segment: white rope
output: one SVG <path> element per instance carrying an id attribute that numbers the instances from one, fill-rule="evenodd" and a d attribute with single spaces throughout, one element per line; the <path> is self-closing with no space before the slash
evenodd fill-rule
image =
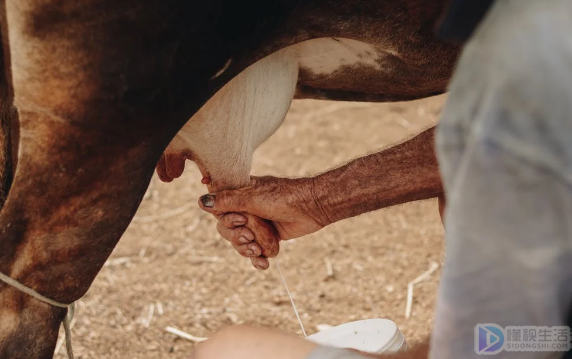
<path id="1" fill-rule="evenodd" d="M 8 276 L 0 272 L 0 280 L 9 285 L 29 295 L 38 300 L 56 307 L 64 308 L 68 309 L 66 316 L 63 322 L 64 330 L 66 341 L 66 348 L 69 359 L 74 359 L 74 356 L 72 347 L 71 324 L 74 315 L 75 307 L 75 303 L 67 304 L 60 303 L 53 300 L 42 295 L 30 288 L 22 284 Z"/>
<path id="2" fill-rule="evenodd" d="M 292 296 L 290 292 L 284 277 L 281 271 L 278 260 L 276 259 L 275 258 L 276 267 L 284 285 L 290 300 L 296 316 L 299 322 L 301 328 L 305 338 L 306 337 L 307 337 L 305 329 L 302 321 L 300 317 L 297 309 Z"/>

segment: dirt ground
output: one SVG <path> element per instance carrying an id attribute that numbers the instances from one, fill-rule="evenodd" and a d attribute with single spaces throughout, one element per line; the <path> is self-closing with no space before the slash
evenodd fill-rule
<path id="1" fill-rule="evenodd" d="M 85 297 L 79 301 L 73 330 L 76 358 L 134 358 L 189 358 L 195 344 L 166 332 L 165 327 L 171 326 L 196 336 L 207 337 L 222 327 L 238 322 L 273 327 L 301 335 L 301 331 L 274 265 L 268 271 L 260 272 L 252 268 L 249 261 L 234 252 L 229 244 L 217 235 L 214 218 L 198 209 L 196 201 L 207 190 L 200 182 L 201 176 L 192 163 L 188 163 L 184 176 L 170 184 L 161 183 L 155 176 L 135 219 Z M 412 315 L 408 320 L 405 316 L 407 284 L 428 269 L 432 262 L 442 263 L 443 231 L 434 199 L 378 211 L 337 223 L 313 235 L 283 243 L 279 259 L 284 274 L 292 292 L 308 334 L 315 333 L 319 324 L 335 325 L 364 318 L 389 318 L 396 322 L 410 345 L 427 336 L 433 320 L 433 310 L 440 268 L 428 279 L 415 287 Z M 442 108 L 444 96 L 407 103 L 378 104 L 313 101 L 296 101 L 280 130 L 256 152 L 253 174 L 297 177 L 315 174 L 359 156 L 398 142 L 434 124 Z M 65 348 L 61 347 L 55 358 L 65 358 Z M 332 266 L 334 276 L 328 276 L 327 262 Z"/>

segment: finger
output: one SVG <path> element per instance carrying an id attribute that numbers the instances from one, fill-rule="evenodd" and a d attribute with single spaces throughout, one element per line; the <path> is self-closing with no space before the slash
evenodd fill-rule
<path id="1" fill-rule="evenodd" d="M 250 258 L 252 263 L 255 268 L 261 270 L 265 270 L 269 268 L 269 261 L 266 257 L 260 256 L 256 257 L 252 257 Z"/>
<path id="2" fill-rule="evenodd" d="M 279 251 L 279 236 L 272 223 L 259 217 L 244 213 L 248 221 L 247 227 L 254 235 L 254 240 L 259 244 L 262 249 L 262 255 L 271 258 L 275 257 Z"/>
<path id="3" fill-rule="evenodd" d="M 243 226 L 247 223 L 247 219 L 244 215 L 237 213 L 229 213 L 220 217 L 219 222 L 225 227 L 231 229 L 241 226 Z"/>
<path id="4" fill-rule="evenodd" d="M 242 212 L 248 212 L 253 201 L 253 196 L 248 189 L 243 189 L 239 190 L 228 190 L 219 192 L 215 194 L 208 194 L 204 195 L 199 198 L 199 207 L 205 211 L 211 213 Z"/>
<path id="5" fill-rule="evenodd" d="M 232 229 L 227 228 L 222 225 L 220 221 L 217 224 L 217 229 L 219 233 L 222 237 L 230 242 L 234 245 L 239 245 L 249 243 L 253 241 L 255 237 L 253 233 L 249 229 L 245 227 L 239 227 Z"/>
<path id="6" fill-rule="evenodd" d="M 259 245 L 253 242 L 251 243 L 237 245 L 233 244 L 234 249 L 240 254 L 245 257 L 257 257 L 261 255 L 262 251 L 262 250 Z"/>

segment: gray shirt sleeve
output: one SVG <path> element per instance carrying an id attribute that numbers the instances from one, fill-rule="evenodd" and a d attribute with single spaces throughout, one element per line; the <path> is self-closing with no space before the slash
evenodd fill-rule
<path id="1" fill-rule="evenodd" d="M 358 353 L 344 349 L 322 346 L 320 346 L 308 355 L 307 359 L 362 359 L 366 358 Z"/>

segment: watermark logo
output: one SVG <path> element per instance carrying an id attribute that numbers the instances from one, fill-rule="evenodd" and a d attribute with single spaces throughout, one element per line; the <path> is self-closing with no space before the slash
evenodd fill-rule
<path id="1" fill-rule="evenodd" d="M 496 324 L 486 323 L 488 324 L 477 324 L 474 331 L 475 337 L 475 350 L 477 354 L 489 355 L 493 355 L 501 352 L 504 348 L 505 337 L 505 333 L 503 328 Z"/>
<path id="2" fill-rule="evenodd" d="M 570 327 L 564 326 L 555 326 L 551 327 L 541 326 L 508 326 L 504 328 L 496 324 L 490 323 L 477 324 L 474 329 L 474 348 L 476 353 L 482 355 L 492 355 L 497 354 L 504 350 L 510 352 L 563 352 L 571 350 L 570 338 L 571 339 Z"/>

